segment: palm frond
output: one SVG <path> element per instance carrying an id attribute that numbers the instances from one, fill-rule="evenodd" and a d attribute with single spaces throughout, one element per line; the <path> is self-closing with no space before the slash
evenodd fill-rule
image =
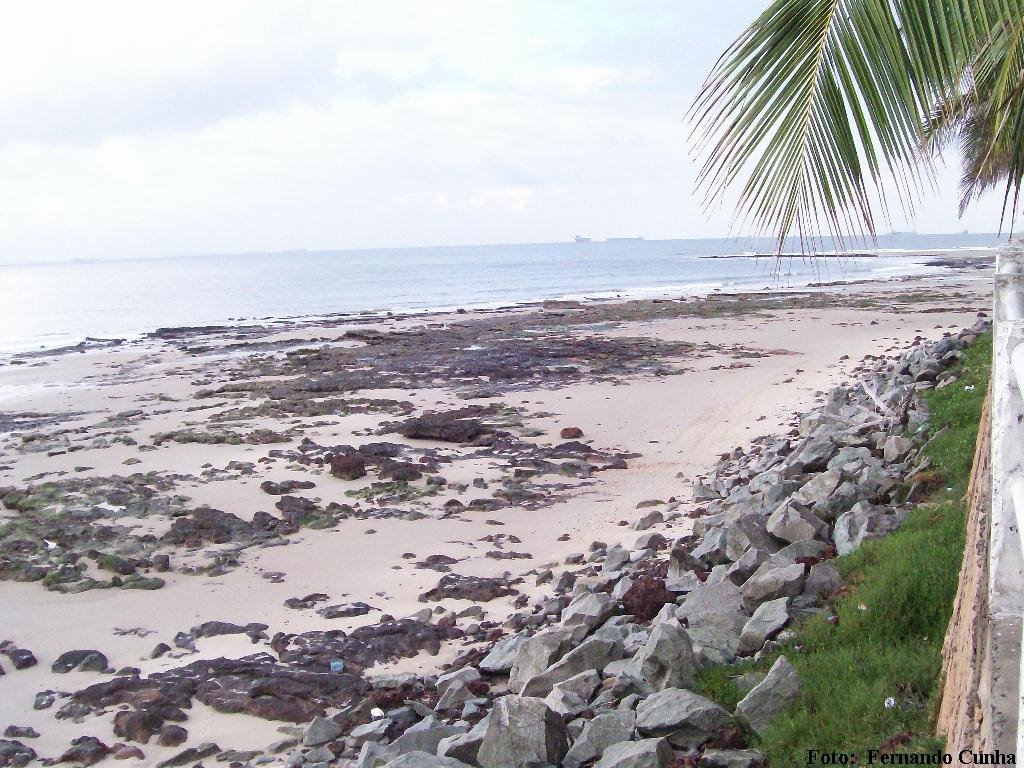
<path id="1" fill-rule="evenodd" d="M 1015 86 L 1024 86 L 1017 57 L 1024 57 L 1024 28 L 1019 25 L 1021 0 L 775 0 L 719 59 L 690 109 L 699 151 L 704 157 L 698 184 L 710 203 L 743 177 L 738 203 L 741 224 L 775 236 L 779 249 L 791 233 L 813 247 L 822 235 L 830 235 L 841 245 L 848 238 L 864 239 L 875 236 L 877 201 L 884 202 L 882 176 L 895 176 L 900 198 L 911 209 L 915 195 L 932 181 L 932 150 L 962 132 L 971 105 L 978 106 L 968 73 L 972 64 L 1000 86 L 995 91 L 1024 104 Z M 996 128 L 976 123 L 975 144 L 986 145 L 985 159 L 977 165 L 976 190 L 1002 168 L 1007 151 L 1024 151 L 1016 136 L 1005 149 L 1000 144 L 1009 121 Z M 1024 111 L 1011 117 L 1003 105 L 999 116 L 1024 124 Z M 991 62 L 977 60 L 982 50 L 990 50 Z"/>

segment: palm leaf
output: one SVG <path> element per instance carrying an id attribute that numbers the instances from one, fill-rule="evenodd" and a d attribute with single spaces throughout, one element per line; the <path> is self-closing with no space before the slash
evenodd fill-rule
<path id="1" fill-rule="evenodd" d="M 932 181 L 931 152 L 925 151 L 929 126 L 934 138 L 951 134 L 934 130 L 943 109 L 950 110 L 941 122 L 946 126 L 962 126 L 970 81 L 964 77 L 983 49 L 992 51 L 986 69 L 1007 99 L 1023 102 L 1014 86 L 1023 85 L 1016 56 L 1024 53 L 1018 32 L 1021 0 L 775 0 L 727 50 L 712 71 L 690 110 L 699 151 L 704 157 L 698 183 L 710 204 L 742 177 L 738 203 L 741 224 L 775 236 L 779 250 L 791 233 L 813 249 L 827 233 L 841 246 L 849 237 L 861 240 L 875 236 L 877 202 L 885 203 L 880 180 L 885 174 L 897 178 L 900 199 L 910 208 L 917 193 Z M 1024 110 L 1011 116 L 1001 108 L 1002 125 L 977 134 L 990 140 L 984 169 L 1001 168 L 992 152 L 1003 158 L 1012 148 L 1024 160 L 1024 148 L 1016 137 L 1004 148 L 1003 132 L 1024 119 Z"/>

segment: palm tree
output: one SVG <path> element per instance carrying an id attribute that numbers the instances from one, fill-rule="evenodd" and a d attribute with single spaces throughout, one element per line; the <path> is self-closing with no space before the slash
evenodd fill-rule
<path id="1" fill-rule="evenodd" d="M 877 209 L 885 210 L 884 177 L 895 178 L 898 195 L 909 211 L 917 194 L 934 182 L 933 163 L 942 148 L 959 141 L 963 154 L 962 207 L 993 185 L 1004 184 L 1003 218 L 1009 214 L 1011 228 L 1024 173 L 1024 0 L 774 0 L 720 57 L 691 107 L 698 151 L 704 158 L 697 183 L 710 203 L 739 181 L 739 224 L 775 236 L 779 252 L 787 236 L 797 236 L 804 248 L 816 249 L 824 235 L 831 235 L 840 247 L 849 239 L 874 239 Z"/>

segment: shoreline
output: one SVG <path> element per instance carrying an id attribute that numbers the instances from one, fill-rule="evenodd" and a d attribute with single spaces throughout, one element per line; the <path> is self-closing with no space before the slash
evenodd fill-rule
<path id="1" fill-rule="evenodd" d="M 62 483 L 70 505 L 106 509 L 122 557 L 153 560 L 153 553 L 169 555 L 170 570 L 135 565 L 133 576 L 165 582 L 153 591 L 113 586 L 64 595 L 37 583 L 0 582 L 10 641 L 37 654 L 39 666 L 0 677 L 0 688 L 12 691 L 0 720 L 37 727 L 41 754 L 58 755 L 73 735 L 98 734 L 108 744 L 118 739 L 108 717 L 63 722 L 30 707 L 38 689 L 74 690 L 107 677 L 90 671 L 53 676 L 48 665 L 70 648 L 96 648 L 117 668 L 132 665 L 148 675 L 195 661 L 269 650 L 266 642 L 237 636 L 193 638 L 193 646 L 151 659 L 153 645 L 208 621 L 267 624 L 269 635 L 376 626 L 382 614 L 410 617 L 425 608 L 419 598 L 451 573 L 476 601 L 446 597 L 436 604 L 452 612 L 463 638 L 443 642 L 436 657 L 422 652 L 368 667 L 373 675 L 435 669 L 504 627 L 521 595 L 529 606 L 546 594 L 543 572 L 564 570 L 567 557 L 588 558 L 592 540 L 629 545 L 642 532 L 627 525 L 655 510 L 667 519 L 646 529 L 671 538 L 686 536 L 693 526 L 689 484 L 723 455 L 759 434 L 785 434 L 827 389 L 854 374 L 858 361 L 969 325 L 988 304 L 981 273 L 954 271 L 939 277 L 846 284 L 825 290 L 674 301 L 596 302 L 579 306 L 515 308 L 497 312 L 362 319 L 240 333 L 233 328 L 43 359 L 35 365 L 0 367 L 0 387 L 21 387 L 14 432 L 0 435 L 0 487 Z M 262 749 L 281 736 L 276 722 L 204 710 L 188 716 L 189 746 L 215 733 L 222 748 Z M 239 519 L 219 518 L 228 540 L 217 543 L 193 527 L 176 545 L 167 533 L 204 504 Z M 86 555 L 78 555 L 86 570 L 49 586 L 76 589 L 88 578 L 106 583 L 114 573 Z M 371 606 L 366 613 L 328 620 L 315 611 L 333 603 L 343 612 Z M 322 450 L 355 458 L 336 470 L 352 481 L 333 475 Z M 330 601 L 289 609 L 284 601 L 326 592 Z M 150 765 L 177 752 L 151 743 L 143 747 Z M 336 447 L 391 443 L 395 456 Z M 426 412 L 451 413 L 469 408 L 467 415 L 415 424 Z M 254 535 L 255 514 L 269 510 L 272 519 Z M 129 485 L 113 480 L 137 472 L 150 479 Z M 59 546 L 75 551 L 88 545 L 71 537 Z M 142 491 L 148 502 L 136 509 L 130 494 Z M 480 431 L 460 432 L 470 419 Z"/>
<path id="2" fill-rule="evenodd" d="M 621 289 L 611 288 L 561 294 L 552 296 L 422 307 L 396 307 L 308 314 L 290 314 L 245 318 L 227 318 L 221 322 L 205 323 L 199 326 L 171 326 L 164 328 L 128 329 L 98 337 L 87 336 L 81 340 L 72 333 L 53 333 L 63 339 L 52 346 L 28 346 L 28 339 L 0 351 L 0 366 L 23 360 L 91 349 L 99 343 L 138 344 L 161 332 L 201 332 L 205 329 L 244 331 L 247 327 L 264 328 L 276 326 L 282 329 L 326 323 L 371 321 L 392 318 L 426 318 L 458 312 L 477 313 L 512 311 L 532 308 L 559 302 L 595 303 L 632 301 L 648 299 L 701 298 L 720 293 L 751 294 L 788 294 L 818 287 L 861 283 L 865 281 L 913 279 L 941 274 L 943 270 L 977 268 L 994 258 L 994 249 L 978 247 L 946 249 L 880 251 L 871 257 L 877 258 L 883 255 L 909 259 L 928 259 L 912 270 L 895 274 L 869 274 L 862 277 L 820 281 L 817 274 L 793 285 L 779 286 L 780 277 L 765 273 L 764 278 L 776 285 L 737 285 L 711 280 Z M 751 259 L 757 261 L 774 259 L 771 255 L 732 254 L 691 257 L 698 259 Z M 827 258 L 784 254 L 783 259 Z M 860 254 L 850 254 L 848 258 L 860 258 Z M 827 256 L 828 260 L 836 260 L 837 256 Z"/>

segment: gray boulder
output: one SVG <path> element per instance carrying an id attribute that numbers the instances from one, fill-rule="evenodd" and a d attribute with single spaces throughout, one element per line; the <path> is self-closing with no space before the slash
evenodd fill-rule
<path id="1" fill-rule="evenodd" d="M 440 720 L 432 715 L 411 726 L 390 745 L 399 754 L 418 752 L 436 753 L 440 742 L 446 738 L 467 732 L 470 728 L 464 724 L 452 725 Z"/>
<path id="2" fill-rule="evenodd" d="M 572 650 L 550 667 L 526 681 L 520 693 L 527 697 L 537 696 L 542 697 L 551 692 L 553 686 L 583 672 L 590 670 L 602 670 L 609 663 L 623 657 L 623 646 L 621 641 L 594 637 L 588 639 Z"/>
<path id="3" fill-rule="evenodd" d="M 437 744 L 436 755 L 453 758 L 473 765 L 477 765 L 479 749 L 485 735 L 489 719 L 485 717 L 467 732 L 456 734 L 444 738 Z"/>
<path id="4" fill-rule="evenodd" d="M 627 741 L 609 746 L 604 752 L 600 760 L 596 763 L 595 768 L 665 768 L 674 761 L 674 753 L 671 747 L 664 738 L 649 738 L 637 741 Z"/>
<path id="5" fill-rule="evenodd" d="M 894 463 L 902 461 L 913 451 L 915 445 L 913 440 L 900 436 L 888 436 L 885 440 L 883 446 L 883 458 L 886 463 Z"/>
<path id="6" fill-rule="evenodd" d="M 745 654 L 751 654 L 761 649 L 766 641 L 776 635 L 789 622 L 788 598 L 783 597 L 760 604 L 744 626 L 740 638 L 740 653 Z"/>
<path id="7" fill-rule="evenodd" d="M 781 540 L 789 543 L 822 538 L 827 531 L 827 525 L 812 513 L 805 510 L 797 503 L 790 501 L 782 504 L 770 515 L 767 521 L 767 529 L 772 535 Z"/>
<path id="8" fill-rule="evenodd" d="M 729 562 L 727 532 L 724 527 L 716 527 L 706 532 L 698 546 L 692 551 L 692 555 L 707 564 L 712 566 Z"/>
<path id="9" fill-rule="evenodd" d="M 664 516 L 662 512 L 658 510 L 652 510 L 641 517 L 634 522 L 631 527 L 637 531 L 644 531 L 649 529 L 654 525 L 664 522 Z"/>
<path id="10" fill-rule="evenodd" d="M 308 726 L 303 737 L 303 743 L 305 746 L 316 747 L 334 740 L 343 733 L 343 727 L 333 720 L 318 715 Z"/>
<path id="11" fill-rule="evenodd" d="M 753 730 L 760 735 L 766 731 L 780 714 L 793 704 L 799 693 L 801 682 L 796 671 L 784 656 L 780 656 L 771 668 L 763 681 L 752 689 L 736 706 L 736 717 L 744 722 Z"/>
<path id="12" fill-rule="evenodd" d="M 653 690 L 660 690 L 667 687 L 679 688 L 693 685 L 699 662 L 694 652 L 687 631 L 676 624 L 667 622 L 654 625 L 645 644 L 634 656 L 631 665 L 637 676 L 645 680 Z"/>
<path id="13" fill-rule="evenodd" d="M 753 612 L 757 606 L 764 602 L 782 597 L 794 597 L 802 591 L 805 577 L 804 566 L 798 563 L 791 565 L 766 570 L 767 562 L 749 579 L 743 584 L 742 591 L 743 605 L 747 611 Z"/>
<path id="14" fill-rule="evenodd" d="M 479 668 L 485 672 L 491 674 L 509 672 L 512 668 L 518 650 L 530 637 L 524 633 L 520 633 L 497 641 L 488 653 L 479 663 Z"/>
<path id="15" fill-rule="evenodd" d="M 734 521 L 724 526 L 726 555 L 730 562 L 735 562 L 748 550 L 755 548 L 771 553 L 779 549 L 779 545 L 774 541 L 761 517 L 755 514 L 749 514 L 738 518 Z"/>
<path id="16" fill-rule="evenodd" d="M 580 640 L 606 621 L 611 616 L 618 611 L 618 602 L 612 595 L 601 592 L 586 592 L 575 597 L 561 613 L 561 625 L 573 631 L 574 640 Z"/>
<path id="17" fill-rule="evenodd" d="M 538 765 L 559 764 L 568 750 L 567 735 L 563 719 L 550 710 L 541 698 L 509 695 L 496 700 L 488 719 L 488 725 L 477 756 L 481 768 L 533 768 Z"/>
<path id="18" fill-rule="evenodd" d="M 551 691 L 545 698 L 545 702 L 554 712 L 568 718 L 579 714 L 588 708 L 590 700 L 601 683 L 601 677 L 594 669 L 587 670 L 553 686 Z"/>
<path id="19" fill-rule="evenodd" d="M 740 635 L 747 619 L 745 615 L 739 612 L 727 613 L 708 613 L 692 617 L 686 630 L 694 650 L 702 664 L 729 664 L 736 660 L 740 647 Z"/>
<path id="20" fill-rule="evenodd" d="M 712 749 L 704 751 L 699 764 L 700 768 L 761 768 L 764 764 L 764 756 L 759 752 L 752 750 L 732 750 Z"/>
<path id="21" fill-rule="evenodd" d="M 830 562 L 820 562 L 811 567 L 804 585 L 804 594 L 822 597 L 836 593 L 842 585 L 842 579 L 837 569 Z"/>
<path id="22" fill-rule="evenodd" d="M 743 597 L 741 589 L 726 579 L 724 582 L 712 585 L 702 584 L 699 588 L 688 594 L 676 612 L 677 617 L 692 622 L 695 617 L 708 613 L 736 613 L 742 611 Z"/>
<path id="23" fill-rule="evenodd" d="M 572 630 L 561 627 L 551 627 L 535 634 L 519 646 L 511 668 L 509 685 L 512 690 L 519 690 L 528 680 L 546 669 L 563 656 L 571 646 Z"/>
<path id="24" fill-rule="evenodd" d="M 789 478 L 797 475 L 824 470 L 827 464 L 839 450 L 836 442 L 831 435 L 816 435 L 812 434 L 799 445 L 794 453 L 789 456 L 782 465 L 782 471 L 785 477 Z"/>
<path id="25" fill-rule="evenodd" d="M 769 557 L 768 553 L 763 550 L 756 548 L 750 548 L 743 553 L 739 558 L 728 567 L 727 577 L 731 582 L 737 586 L 741 586 Z"/>
<path id="26" fill-rule="evenodd" d="M 608 550 L 605 560 L 602 566 L 602 573 L 612 573 L 619 570 L 629 562 L 629 551 L 617 544 Z"/>
<path id="27" fill-rule="evenodd" d="M 726 710 L 709 700 L 687 690 L 676 688 L 667 688 L 644 699 L 637 707 L 637 725 L 640 732 L 648 736 L 667 736 L 672 745 L 678 747 L 698 746 L 720 734 L 733 724 L 733 718 Z"/>
<path id="28" fill-rule="evenodd" d="M 631 710 L 619 710 L 598 715 L 585 723 L 581 732 L 567 753 L 562 763 L 563 768 L 576 768 L 600 757 L 609 746 L 631 739 L 636 726 L 636 713 Z"/>
<path id="29" fill-rule="evenodd" d="M 793 501 L 803 505 L 815 511 L 825 506 L 828 500 L 843 480 L 842 472 L 837 469 L 829 469 L 814 476 L 799 489 L 792 497 Z"/>
<path id="30" fill-rule="evenodd" d="M 706 570 L 705 566 L 699 559 L 695 557 L 682 545 L 676 543 L 670 551 L 668 572 L 666 578 L 666 587 L 672 591 L 690 591 L 695 580 L 694 573 L 698 571 L 702 572 Z"/>
<path id="31" fill-rule="evenodd" d="M 384 768 L 472 768 L 465 763 L 450 757 L 439 756 L 419 751 L 414 751 L 400 756 L 386 763 Z"/>
<path id="32" fill-rule="evenodd" d="M 896 530 L 902 522 L 902 516 L 896 512 L 860 501 L 836 520 L 833 535 L 837 554 L 842 555 L 848 554 L 858 549 L 865 540 L 882 537 Z"/>

